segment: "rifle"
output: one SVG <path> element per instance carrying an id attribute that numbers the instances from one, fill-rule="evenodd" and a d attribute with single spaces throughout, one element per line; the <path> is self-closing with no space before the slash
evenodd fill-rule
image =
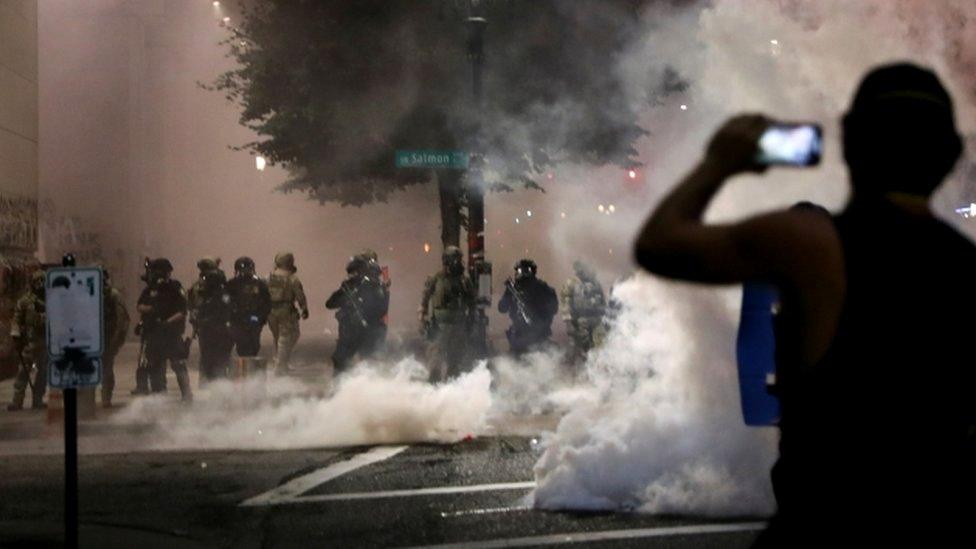
<path id="1" fill-rule="evenodd" d="M 511 279 L 507 279 L 505 284 L 515 301 L 517 312 L 527 326 L 533 324 L 528 314 L 523 295 L 515 286 L 514 282 Z"/>
<path id="2" fill-rule="evenodd" d="M 148 358 L 146 355 L 147 340 L 142 327 L 144 323 L 139 322 L 136 327 L 136 335 L 140 335 L 140 345 L 137 366 L 137 370 L 144 370 L 148 368 Z"/>
<path id="3" fill-rule="evenodd" d="M 33 395 L 35 385 L 32 379 L 32 374 L 35 368 L 35 365 L 28 366 L 23 357 L 22 350 L 15 350 L 18 356 L 20 363 L 20 367 L 25 373 L 27 378 L 27 382 Z"/>
<path id="4" fill-rule="evenodd" d="M 353 311 L 358 318 L 363 328 L 368 327 L 368 323 L 365 318 L 357 302 L 355 295 L 359 291 L 354 292 L 350 290 L 347 284 L 343 283 L 340 288 L 346 296 L 348 301 L 352 304 Z"/>

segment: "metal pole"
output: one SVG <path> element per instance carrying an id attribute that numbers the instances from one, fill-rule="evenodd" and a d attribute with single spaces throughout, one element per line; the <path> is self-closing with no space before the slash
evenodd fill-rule
<path id="1" fill-rule="evenodd" d="M 78 547 L 78 483 L 77 460 L 77 392 L 75 388 L 67 388 L 63 390 L 65 446 L 65 547 L 74 549 Z"/>
<path id="2" fill-rule="evenodd" d="M 78 534 L 78 482 L 77 449 L 77 393 L 75 388 L 63 389 L 65 451 L 65 547 L 71 549 L 77 549 L 79 545 Z M 71 253 L 63 255 L 62 266 L 67 267 L 72 267 L 76 265 L 75 257 Z"/>
<path id="3" fill-rule="evenodd" d="M 473 280 L 477 283 L 483 283 L 481 274 L 490 273 L 490 268 L 485 259 L 485 246 L 484 223 L 485 218 L 484 201 L 483 168 L 484 159 L 481 127 L 482 121 L 482 78 L 484 54 L 484 32 L 487 22 L 485 18 L 473 15 L 467 19 L 468 33 L 467 53 L 472 65 L 473 104 L 475 116 L 475 133 L 472 140 L 471 161 L 468 172 L 467 191 L 468 215 L 468 265 Z M 487 354 L 487 328 L 488 318 L 485 310 L 490 304 L 490 296 L 478 299 L 478 315 L 474 337 L 479 348 L 477 354 L 483 356 Z M 486 295 L 490 290 L 490 283 L 488 288 L 478 288 L 480 297 Z"/>

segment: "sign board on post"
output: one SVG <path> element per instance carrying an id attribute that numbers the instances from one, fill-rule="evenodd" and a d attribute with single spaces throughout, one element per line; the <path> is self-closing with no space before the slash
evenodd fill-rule
<path id="1" fill-rule="evenodd" d="M 104 346 L 103 322 L 102 271 L 97 268 L 52 268 L 46 272 L 46 296 L 47 344 L 50 363 L 48 370 L 49 386 L 62 389 L 98 385 L 101 380 L 101 356 Z"/>
<path id="2" fill-rule="evenodd" d="M 395 158 L 395 164 L 397 168 L 455 169 L 459 169 L 464 170 L 468 168 L 469 162 L 469 155 L 462 151 L 428 150 L 397 150 Z"/>

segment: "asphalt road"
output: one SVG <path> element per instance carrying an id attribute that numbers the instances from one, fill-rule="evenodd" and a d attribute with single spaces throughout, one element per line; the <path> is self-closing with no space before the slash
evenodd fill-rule
<path id="1" fill-rule="evenodd" d="M 154 432 L 136 426 L 120 427 L 104 420 L 113 412 L 98 410 L 98 417 L 81 422 L 79 468 L 81 540 L 83 547 L 148 549 L 156 547 L 402 547 L 455 544 L 459 547 L 491 547 L 561 545 L 614 547 L 721 548 L 748 547 L 762 524 L 755 519 L 718 520 L 702 517 L 668 517 L 626 513 L 587 514 L 533 510 L 529 500 L 538 450 L 532 439 L 553 425 L 551 417 L 514 418 L 505 431 L 522 435 L 484 437 L 446 445 L 421 444 L 393 446 L 267 451 L 146 451 Z M 0 414 L 0 547 L 58 547 L 61 543 L 63 515 L 63 448 L 58 424 L 48 424 L 44 410 Z M 297 374 L 312 385 L 329 382 L 330 373 L 319 365 L 330 350 L 322 345 L 304 345 Z M 115 401 L 125 407 L 130 397 L 135 350 L 131 344 L 123 352 Z M 10 398 L 11 380 L 0 383 L 0 399 Z M 176 398 L 174 382 L 169 395 Z"/>
<path id="2" fill-rule="evenodd" d="M 459 544 L 463 547 L 533 546 L 557 543 L 614 547 L 748 547 L 756 532 L 755 520 L 720 521 L 691 517 L 664 517 L 633 514 L 587 514 L 532 511 L 527 500 L 536 453 L 530 438 L 480 438 L 455 444 L 265 452 L 173 452 L 82 455 L 80 466 L 80 499 L 83 546 L 132 547 L 137 539 L 142 547 L 396 547 Z M 62 521 L 63 460 L 59 455 L 0 457 L 0 468 L 4 471 L 0 504 L 0 546 L 58 544 Z"/>

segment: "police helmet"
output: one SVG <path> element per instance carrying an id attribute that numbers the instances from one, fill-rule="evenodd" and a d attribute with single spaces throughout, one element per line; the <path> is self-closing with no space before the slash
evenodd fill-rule
<path id="1" fill-rule="evenodd" d="M 255 262 L 251 258 L 246 256 L 242 256 L 237 259 L 234 264 L 234 269 L 236 273 L 254 272 L 256 269 Z"/>
<path id="2" fill-rule="evenodd" d="M 514 268 L 517 278 L 534 277 L 537 272 L 537 265 L 533 260 L 525 258 L 515 263 Z"/>
<path id="3" fill-rule="evenodd" d="M 197 263 L 197 267 L 201 272 L 214 271 L 218 270 L 221 262 L 219 258 L 211 256 L 207 256 L 200 259 Z"/>
<path id="4" fill-rule="evenodd" d="M 223 272 L 219 270 L 211 270 L 201 273 L 201 279 L 206 287 L 210 288 L 218 286 L 226 282 L 226 278 Z"/>
<path id="5" fill-rule="evenodd" d="M 279 252 L 275 257 L 275 263 L 276 267 L 293 271 L 293 272 L 297 270 L 295 267 L 294 255 L 290 252 Z"/>
<path id="6" fill-rule="evenodd" d="M 172 273 L 173 269 L 172 263 L 166 258 L 158 258 L 152 260 L 148 262 L 147 266 L 150 271 L 167 273 Z"/>
<path id="7" fill-rule="evenodd" d="M 378 262 L 378 255 L 376 251 L 370 248 L 364 248 L 355 256 L 362 258 L 366 261 Z"/>
<path id="8" fill-rule="evenodd" d="M 584 279 L 591 279 L 596 278 L 596 274 L 592 267 L 580 260 L 576 260 L 573 264 L 573 268 L 574 272 L 579 278 Z"/>
<path id="9" fill-rule="evenodd" d="M 346 270 L 347 274 L 356 274 L 365 272 L 369 264 L 369 262 L 365 260 L 360 256 L 356 256 L 352 257 L 346 266 Z"/>

